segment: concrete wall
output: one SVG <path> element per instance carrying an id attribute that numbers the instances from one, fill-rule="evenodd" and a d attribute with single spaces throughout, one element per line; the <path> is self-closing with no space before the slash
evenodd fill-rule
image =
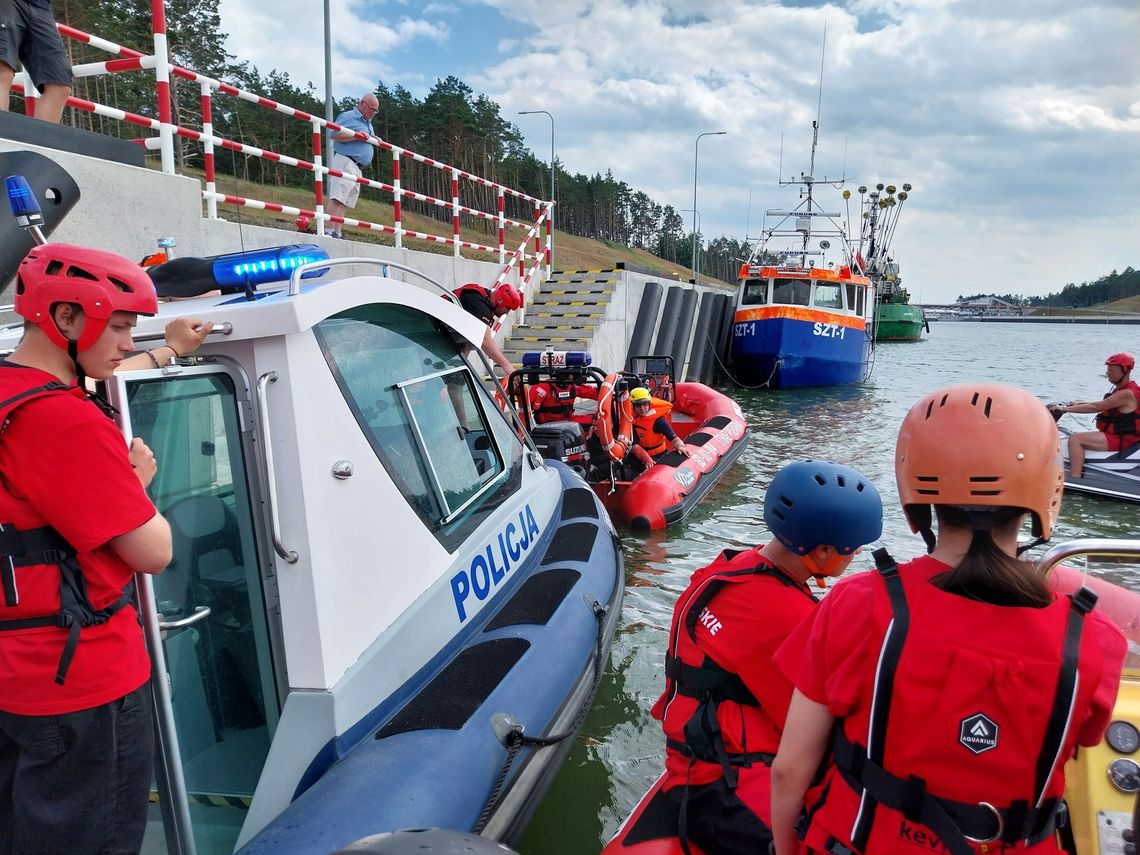
<path id="1" fill-rule="evenodd" d="M 162 174 L 155 170 L 126 165 L 0 138 L 0 151 L 27 150 L 45 155 L 67 170 L 79 186 L 80 200 L 51 236 L 53 241 L 80 244 L 116 252 L 136 260 L 156 251 L 158 237 L 176 237 L 183 254 L 202 254 L 202 207 L 200 185 L 196 179 Z"/>
<path id="2" fill-rule="evenodd" d="M 591 349 L 594 365 L 604 366 L 609 370 L 625 367 L 628 346 L 646 285 L 650 282 L 659 282 L 667 295 L 670 288 L 696 289 L 699 295 L 706 292 L 727 293 L 732 289 L 673 281 L 666 277 L 654 276 L 632 271 L 624 270 L 619 272 L 618 288 L 595 334 Z M 653 326 L 654 340 L 661 325 L 666 301 L 663 296 Z M 687 355 L 684 365 L 675 366 L 677 377 L 684 378 L 688 359 Z M 699 310 L 694 316 L 694 328 L 699 317 Z M 690 339 L 689 354 L 696 344 Z"/>

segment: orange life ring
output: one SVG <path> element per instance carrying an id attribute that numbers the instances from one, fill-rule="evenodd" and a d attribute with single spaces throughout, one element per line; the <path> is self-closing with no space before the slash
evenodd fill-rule
<path id="1" fill-rule="evenodd" d="M 623 461 L 633 442 L 633 416 L 632 405 L 628 391 L 616 392 L 616 386 L 622 375 L 616 372 L 607 376 L 602 385 L 598 400 L 597 433 L 602 446 L 612 459 L 619 462 Z M 614 431 L 614 421 L 616 417 L 618 423 L 616 437 Z"/>

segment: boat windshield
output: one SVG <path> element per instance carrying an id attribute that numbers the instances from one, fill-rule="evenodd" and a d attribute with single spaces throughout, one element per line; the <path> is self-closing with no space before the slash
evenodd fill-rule
<path id="1" fill-rule="evenodd" d="M 742 305 L 762 305 L 767 303 L 768 279 L 749 279 L 744 284 L 742 300 Z"/>
<path id="2" fill-rule="evenodd" d="M 357 307 L 322 321 L 314 330 L 322 351 L 353 414 L 376 454 L 408 503 L 448 549 L 517 488 L 521 474 L 522 445 L 473 375 L 450 332 L 430 316 L 409 307 L 384 304 Z"/>
<path id="3" fill-rule="evenodd" d="M 798 279 L 777 279 L 774 286 L 772 303 L 808 306 L 811 289 L 810 281 Z"/>

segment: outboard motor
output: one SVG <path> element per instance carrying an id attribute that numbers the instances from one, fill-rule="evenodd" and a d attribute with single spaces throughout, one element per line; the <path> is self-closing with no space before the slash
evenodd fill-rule
<path id="1" fill-rule="evenodd" d="M 568 465 L 584 479 L 588 462 L 587 444 L 582 425 L 573 421 L 553 421 L 536 425 L 530 432 L 536 447 L 544 459 L 559 460 Z"/>

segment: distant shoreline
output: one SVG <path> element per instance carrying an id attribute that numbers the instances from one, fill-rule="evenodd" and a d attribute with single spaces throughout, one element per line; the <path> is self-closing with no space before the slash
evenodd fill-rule
<path id="1" fill-rule="evenodd" d="M 927 318 L 928 321 L 936 323 L 976 322 L 995 323 L 1036 323 L 1059 324 L 1091 324 L 1104 325 L 1109 324 L 1136 325 L 1140 324 L 1140 316 L 1126 316 L 1100 315 L 1096 316 L 1078 315 L 1071 316 L 997 315 L 990 316 L 962 316 L 934 318 Z"/>

